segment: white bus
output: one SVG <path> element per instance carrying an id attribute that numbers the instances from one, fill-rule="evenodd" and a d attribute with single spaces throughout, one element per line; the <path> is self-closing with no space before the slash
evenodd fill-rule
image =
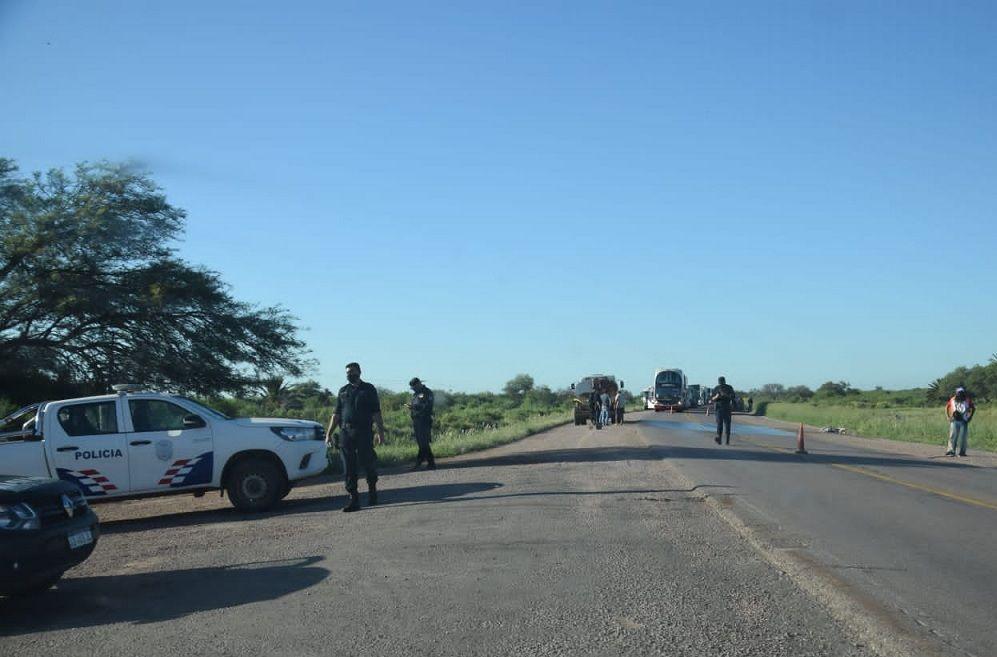
<path id="1" fill-rule="evenodd" d="M 658 412 L 665 411 L 681 411 L 685 409 L 687 404 L 687 378 L 680 369 L 660 369 L 655 372 L 652 392 L 654 410 Z"/>

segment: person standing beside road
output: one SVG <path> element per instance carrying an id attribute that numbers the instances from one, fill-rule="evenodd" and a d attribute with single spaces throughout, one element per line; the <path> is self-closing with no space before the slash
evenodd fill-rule
<path id="1" fill-rule="evenodd" d="M 376 486 L 378 478 L 374 447 L 384 442 L 384 427 L 377 390 L 373 385 L 361 380 L 361 369 L 359 363 L 353 362 L 346 366 L 347 384 L 338 391 L 335 410 L 327 430 L 326 441 L 340 449 L 345 471 L 345 486 L 351 501 L 341 511 L 352 512 L 360 509 L 358 490 L 358 471 L 361 466 L 364 470 L 368 487 L 368 505 L 376 505 L 378 501 Z M 341 426 L 343 430 L 341 442 L 337 440 L 336 428 Z M 373 428 L 376 427 L 376 441 Z"/>
<path id="2" fill-rule="evenodd" d="M 722 376 L 718 378 L 718 385 L 714 390 L 710 401 L 715 404 L 715 411 L 717 427 L 717 434 L 715 440 L 716 444 L 721 444 L 721 440 L 725 429 L 726 437 L 726 445 L 730 443 L 731 426 L 732 416 L 732 407 L 734 402 L 735 394 L 733 389 L 730 385 L 726 384 L 725 377 Z"/>
<path id="3" fill-rule="evenodd" d="M 431 470 L 436 468 L 434 457 L 430 447 L 434 407 L 434 393 L 416 377 L 410 380 L 409 385 L 412 390 L 412 400 L 408 405 L 412 420 L 414 436 L 419 448 L 416 462 L 412 469 L 416 471 L 425 460 L 427 468 Z"/>
<path id="4" fill-rule="evenodd" d="M 600 403 L 600 386 L 596 384 L 593 384 L 593 389 L 589 399 L 589 403 L 590 417 L 594 427 L 597 429 L 602 429 L 600 414 L 601 414 Z"/>
<path id="5" fill-rule="evenodd" d="M 600 422 L 604 427 L 611 423 L 610 413 L 611 401 L 610 396 L 604 388 L 600 395 Z"/>
<path id="6" fill-rule="evenodd" d="M 968 425 L 975 411 L 975 405 L 963 386 L 959 386 L 956 390 L 954 395 L 948 401 L 946 405 L 946 414 L 950 423 L 950 429 L 947 456 L 955 456 L 957 447 L 959 448 L 959 456 L 966 456 L 968 437 Z"/>
<path id="7" fill-rule="evenodd" d="M 624 423 L 625 400 L 622 390 L 619 390 L 614 401 L 614 410 L 615 412 L 614 423 L 621 425 Z"/>

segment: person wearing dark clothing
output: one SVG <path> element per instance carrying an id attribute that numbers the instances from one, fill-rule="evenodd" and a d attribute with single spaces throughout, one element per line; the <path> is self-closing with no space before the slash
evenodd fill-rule
<path id="1" fill-rule="evenodd" d="M 416 377 L 409 382 L 412 393 L 412 400 L 408 405 L 412 419 L 414 436 L 419 448 L 416 463 L 412 469 L 416 471 L 425 460 L 428 469 L 436 469 L 434 457 L 430 447 L 433 416 L 434 397 L 433 392 Z"/>
<path id="2" fill-rule="evenodd" d="M 598 387 L 594 387 L 589 399 L 589 405 L 591 420 L 596 429 L 601 429 L 602 427 L 600 419 L 601 406 L 600 405 L 600 397 L 601 391 Z"/>
<path id="3" fill-rule="evenodd" d="M 378 394 L 375 386 L 361 380 L 361 368 L 356 362 L 346 365 L 347 384 L 338 391 L 335 410 L 327 431 L 326 441 L 340 449 L 345 471 L 345 486 L 350 498 L 348 505 L 342 509 L 345 513 L 360 510 L 358 490 L 358 471 L 363 468 L 368 486 L 368 504 L 375 505 L 378 500 L 376 486 L 378 478 L 374 446 L 384 443 L 384 429 Z M 337 427 L 342 427 L 342 438 L 338 441 Z"/>
<path id="4" fill-rule="evenodd" d="M 717 435 L 714 442 L 721 445 L 721 440 L 725 433 L 726 440 L 726 444 L 730 444 L 732 413 L 735 395 L 733 388 L 730 385 L 726 384 L 725 377 L 721 376 L 718 380 L 718 385 L 714 390 L 710 401 L 715 404 L 715 411 L 717 427 Z"/>

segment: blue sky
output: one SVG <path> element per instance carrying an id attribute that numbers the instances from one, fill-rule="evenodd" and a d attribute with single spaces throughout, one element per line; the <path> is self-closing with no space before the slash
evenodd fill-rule
<path id="1" fill-rule="evenodd" d="M 494 389 L 520 371 L 556 388 L 592 371 L 616 372 L 633 390 L 647 386 L 656 367 L 682 367 L 696 383 L 724 374 L 740 389 L 771 382 L 810 384 L 840 378 L 862 387 L 923 385 L 957 365 L 983 361 L 996 350 L 997 146 L 997 5 L 991 2 L 385 3 L 349 2 L 37 2 L 2 0 L 0 9 L 0 150 L 27 171 L 107 158 L 141 162 L 189 217 L 182 256 L 221 272 L 240 299 L 283 305 L 299 317 L 325 385 L 339 385 L 344 362 L 358 359 L 370 381 L 399 390 L 415 374 L 437 388 Z"/>

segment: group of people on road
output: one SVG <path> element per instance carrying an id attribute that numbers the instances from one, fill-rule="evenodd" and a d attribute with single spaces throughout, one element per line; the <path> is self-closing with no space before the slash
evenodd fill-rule
<path id="1" fill-rule="evenodd" d="M 346 365 L 347 384 L 338 391 L 335 409 L 326 432 L 326 442 L 340 451 L 345 475 L 345 485 L 350 501 L 341 511 L 352 512 L 360 509 L 358 482 L 360 468 L 364 471 L 368 488 L 368 505 L 378 504 L 377 487 L 378 476 L 375 447 L 383 443 L 385 435 L 379 397 L 375 386 L 361 379 L 361 367 L 357 362 L 352 362 Z M 414 470 L 419 468 L 424 461 L 429 469 L 436 469 L 434 456 L 431 449 L 434 399 L 433 392 L 416 376 L 408 382 L 412 392 L 412 401 L 406 405 L 410 410 L 414 436 L 419 448 Z"/>
<path id="2" fill-rule="evenodd" d="M 617 389 L 614 395 L 604 386 L 596 383 L 589 398 L 589 404 L 590 418 L 595 428 L 599 429 L 610 424 L 617 424 L 621 425 L 624 423 L 625 401 L 622 390 Z"/>
<path id="3" fill-rule="evenodd" d="M 326 442 L 340 451 L 345 473 L 345 486 L 350 499 L 343 512 L 352 512 L 360 509 L 358 482 L 360 469 L 364 471 L 368 488 L 368 505 L 376 505 L 378 474 L 374 447 L 383 443 L 385 434 L 378 393 L 373 385 L 361 379 L 361 369 L 359 363 L 351 362 L 346 367 L 347 384 L 338 391 L 335 409 L 326 433 Z M 419 449 L 413 471 L 426 462 L 428 470 L 437 468 L 431 446 L 434 405 L 434 393 L 417 377 L 410 380 L 411 402 L 406 405 L 410 410 L 414 437 Z M 966 456 L 968 428 L 975 411 L 975 405 L 964 387 L 960 386 L 946 404 L 946 413 L 950 426 L 947 456 Z M 625 400 L 621 389 L 612 394 L 606 387 L 597 385 L 590 396 L 589 407 L 591 419 L 597 429 L 610 424 L 623 424 Z M 709 401 L 714 407 L 717 430 L 715 440 L 717 444 L 730 444 L 732 417 L 736 393 L 721 375 Z"/>

